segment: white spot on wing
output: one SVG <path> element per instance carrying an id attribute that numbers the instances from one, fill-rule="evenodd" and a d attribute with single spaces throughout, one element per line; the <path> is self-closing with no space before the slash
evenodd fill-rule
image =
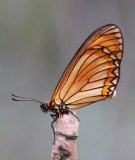
<path id="1" fill-rule="evenodd" d="M 112 98 L 116 97 L 116 89 L 113 93 L 113 94 Z"/>

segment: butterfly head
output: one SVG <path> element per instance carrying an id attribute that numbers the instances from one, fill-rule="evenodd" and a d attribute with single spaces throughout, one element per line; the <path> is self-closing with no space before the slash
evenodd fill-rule
<path id="1" fill-rule="evenodd" d="M 46 103 L 42 103 L 40 106 L 41 110 L 46 113 L 48 112 L 48 105 Z"/>

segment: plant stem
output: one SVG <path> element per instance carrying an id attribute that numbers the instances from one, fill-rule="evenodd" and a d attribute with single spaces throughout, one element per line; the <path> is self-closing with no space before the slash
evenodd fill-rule
<path id="1" fill-rule="evenodd" d="M 79 122 L 77 118 L 73 114 L 69 112 L 69 114 L 67 115 L 63 115 L 63 116 L 58 118 L 55 129 L 55 143 L 52 148 L 52 152 L 51 156 L 52 160 L 77 160 L 77 153 L 76 140 L 78 136 L 79 128 Z"/>

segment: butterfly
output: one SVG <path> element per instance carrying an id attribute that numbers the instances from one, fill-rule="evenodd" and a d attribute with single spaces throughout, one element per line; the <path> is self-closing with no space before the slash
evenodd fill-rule
<path id="1" fill-rule="evenodd" d="M 120 66 L 122 58 L 123 52 L 123 39 L 121 31 L 116 25 L 112 24 L 108 24 L 99 28 L 92 33 L 84 42 L 78 50 L 68 65 L 63 74 L 54 92 L 50 101 L 45 103 L 43 103 L 35 99 L 26 97 L 20 97 L 13 94 L 11 95 L 14 96 L 13 100 L 20 101 L 15 98 L 28 98 L 22 101 L 33 101 L 41 103 L 40 107 L 43 112 L 51 111 L 54 114 L 51 114 L 53 120 L 51 125 L 54 132 L 53 123 L 57 120 L 60 115 L 68 114 L 73 109 L 78 109 L 82 107 L 86 106 L 95 102 L 112 98 L 115 93 L 116 88 L 119 81 L 120 75 Z"/>

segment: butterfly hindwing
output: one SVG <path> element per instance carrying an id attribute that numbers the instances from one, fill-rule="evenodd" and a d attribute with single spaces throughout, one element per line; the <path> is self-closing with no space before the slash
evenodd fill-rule
<path id="1" fill-rule="evenodd" d="M 111 98 L 116 87 L 117 86 L 120 74 L 120 64 L 122 56 L 122 52 L 123 48 L 122 44 L 122 35 L 119 28 L 113 24 L 109 24 L 101 27 L 91 34 L 82 45 L 73 58 L 67 67 L 60 80 L 56 88 L 52 97 L 52 102 L 56 104 L 60 104 L 62 103 L 66 104 L 70 108 L 79 108 L 87 105 L 91 103 L 109 98 Z"/>

